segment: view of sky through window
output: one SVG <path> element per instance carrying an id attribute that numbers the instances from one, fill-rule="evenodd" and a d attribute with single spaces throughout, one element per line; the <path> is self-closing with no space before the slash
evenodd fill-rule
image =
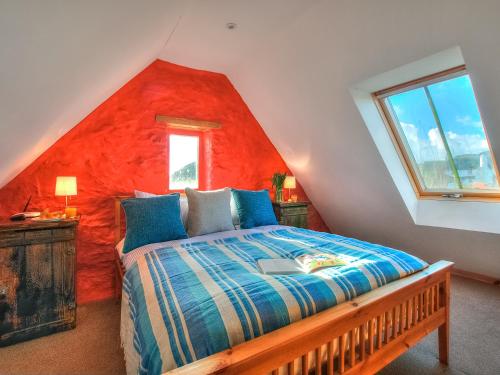
<path id="1" fill-rule="evenodd" d="M 169 139 L 170 143 L 169 148 L 169 190 L 180 190 L 187 187 L 194 188 L 198 188 L 199 183 L 198 179 L 199 161 L 199 136 L 170 135 Z"/>
<path id="2" fill-rule="evenodd" d="M 415 88 L 386 97 L 383 102 L 388 108 L 408 156 L 425 190 L 450 191 L 474 190 L 479 191 L 498 191 L 499 186 L 494 164 L 469 75 L 465 74 L 459 76 Z"/>

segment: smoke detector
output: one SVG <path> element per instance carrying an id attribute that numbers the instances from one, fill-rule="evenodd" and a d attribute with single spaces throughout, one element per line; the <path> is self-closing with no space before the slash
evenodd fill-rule
<path id="1" fill-rule="evenodd" d="M 229 22 L 226 24 L 226 28 L 230 30 L 232 30 L 236 28 L 237 26 L 237 24 L 233 22 Z"/>

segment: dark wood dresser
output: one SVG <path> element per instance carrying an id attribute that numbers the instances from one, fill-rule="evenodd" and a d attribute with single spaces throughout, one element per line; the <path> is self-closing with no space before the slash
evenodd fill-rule
<path id="1" fill-rule="evenodd" d="M 76 261 L 76 236 L 78 220 L 65 220 L 57 222 L 0 222 L 0 346 L 4 346 L 72 328 L 76 325 L 75 271 Z"/>
<path id="2" fill-rule="evenodd" d="M 284 225 L 297 227 L 302 228 L 308 228 L 308 202 L 273 202 L 273 206 L 275 214 L 280 225 Z"/>

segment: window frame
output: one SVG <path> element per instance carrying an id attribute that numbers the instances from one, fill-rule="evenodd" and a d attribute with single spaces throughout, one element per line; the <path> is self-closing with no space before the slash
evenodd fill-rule
<path id="1" fill-rule="evenodd" d="M 170 189 L 170 164 L 171 136 L 174 135 L 179 136 L 194 137 L 198 137 L 198 158 L 197 162 L 198 168 L 198 187 L 193 190 L 206 190 L 205 181 L 206 183 L 205 174 L 205 166 L 203 162 L 204 158 L 204 149 L 205 151 L 204 142 L 204 132 L 198 131 L 175 129 L 177 130 L 171 130 L 167 132 L 167 159 L 168 163 L 167 178 L 167 192 L 176 192 L 183 193 L 185 190 L 185 188 L 181 189 Z"/>
<path id="2" fill-rule="evenodd" d="M 404 141 L 401 136 L 395 123 L 390 109 L 386 104 L 384 99 L 390 96 L 411 90 L 419 88 L 465 75 L 470 75 L 467 70 L 465 64 L 455 67 L 387 88 L 372 93 L 372 97 L 384 123 L 413 188 L 418 199 L 433 198 L 445 198 L 447 195 L 460 194 L 460 198 L 466 198 L 486 200 L 493 199 L 497 200 L 500 199 L 500 192 L 484 192 L 476 190 L 456 189 L 434 190 L 426 190 L 423 186 L 419 173 L 414 169 L 413 156 L 407 149 Z M 486 127 L 483 121 L 483 128 L 490 153 L 492 159 L 493 169 L 500 184 L 500 176 L 496 160 L 491 145 Z M 475 93 L 474 94 L 479 113 L 481 114 Z"/>

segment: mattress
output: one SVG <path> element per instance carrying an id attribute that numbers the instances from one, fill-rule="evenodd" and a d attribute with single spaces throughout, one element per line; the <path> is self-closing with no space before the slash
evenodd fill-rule
<path id="1" fill-rule="evenodd" d="M 136 261 L 140 257 L 145 254 L 162 247 L 173 247 L 191 243 L 206 241 L 212 241 L 217 239 L 221 239 L 235 237 L 241 235 L 260 233 L 278 229 L 287 228 L 286 226 L 276 225 L 268 225 L 250 229 L 239 229 L 214 233 L 177 240 L 151 244 L 143 246 L 127 253 L 123 253 L 124 238 L 116 244 L 116 250 L 126 270 L 130 268 Z"/>
<path id="2" fill-rule="evenodd" d="M 147 245 L 122 256 L 127 271 L 124 279 L 122 309 L 122 335 L 128 374 L 159 374 L 213 354 L 300 320 L 393 281 L 424 269 L 427 265 L 424 261 L 401 251 L 337 235 L 290 227 L 274 226 L 248 230 L 231 231 L 167 243 Z M 257 260 L 265 258 L 292 258 L 317 252 L 334 254 L 344 259 L 347 265 L 324 269 L 313 274 L 281 275 L 263 275 L 258 271 Z"/>

